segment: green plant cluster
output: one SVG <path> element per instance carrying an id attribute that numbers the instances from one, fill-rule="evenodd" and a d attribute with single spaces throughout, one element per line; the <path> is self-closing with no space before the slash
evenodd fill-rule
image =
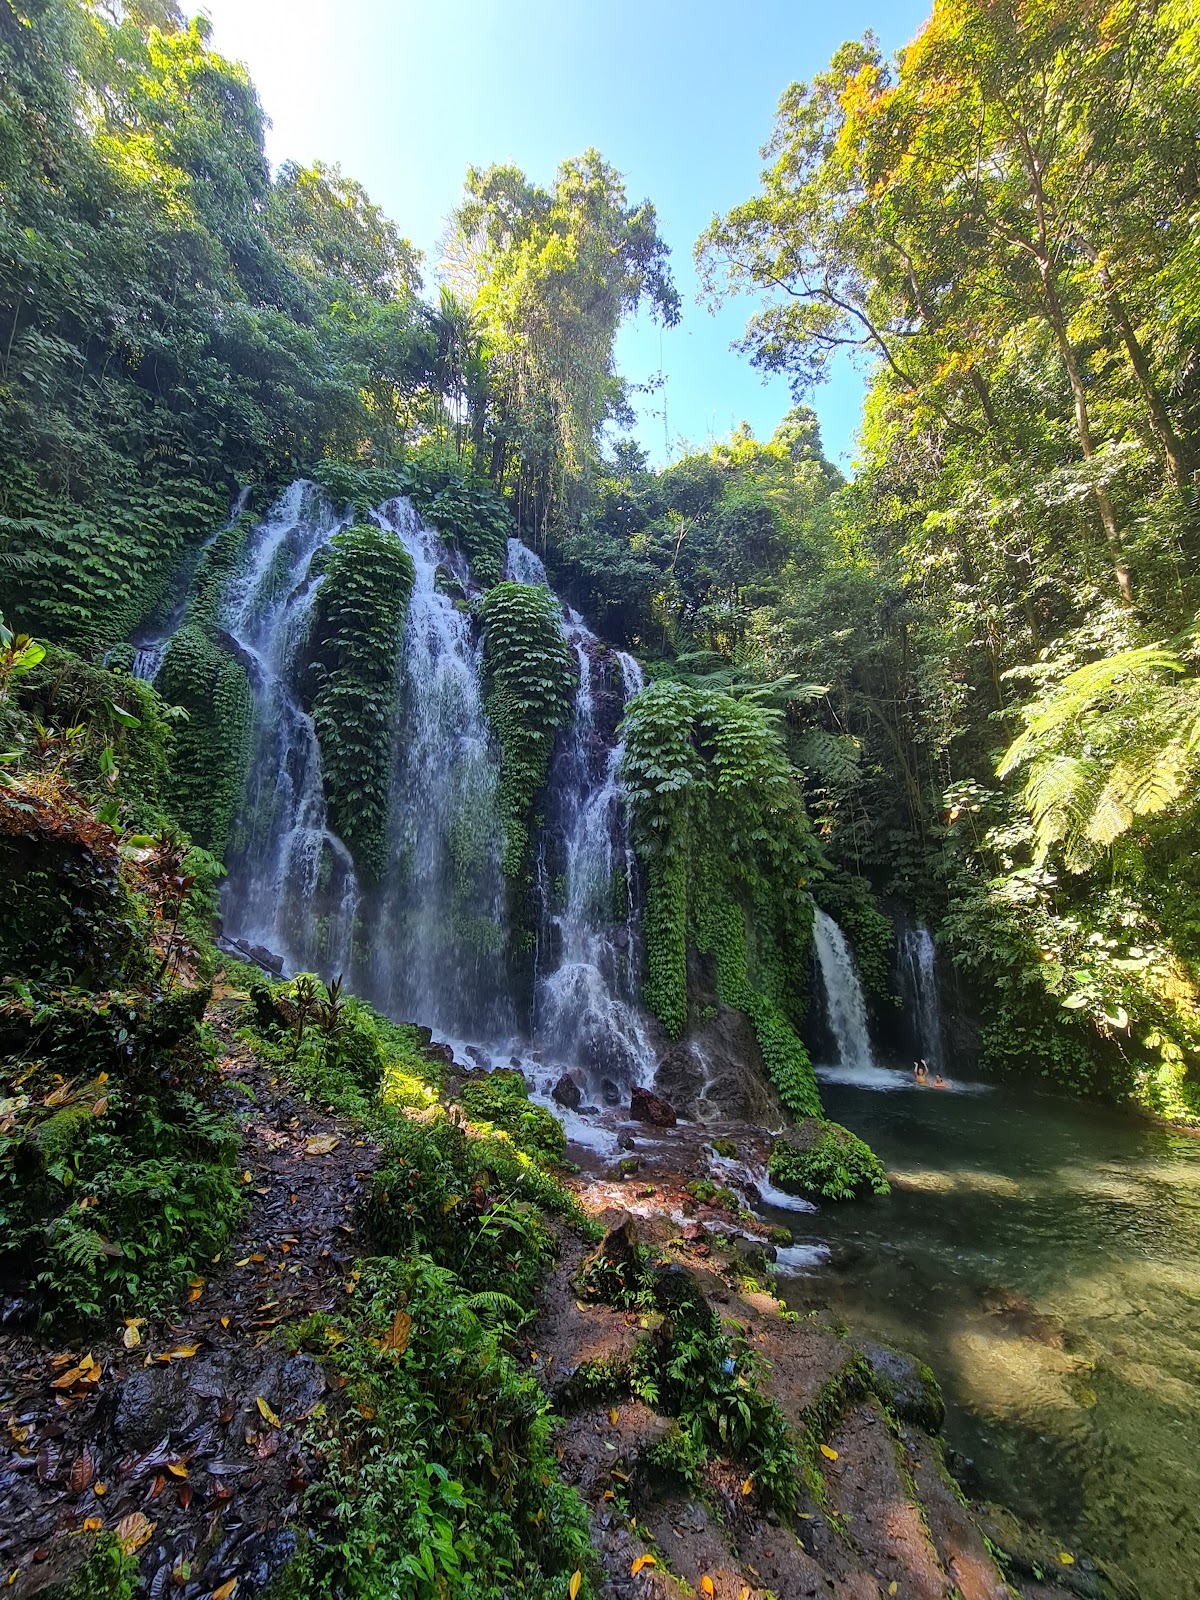
<path id="1" fill-rule="evenodd" d="M 774 1143 L 768 1165 L 769 1178 L 780 1188 L 794 1194 L 841 1200 L 848 1200 L 866 1193 L 885 1195 L 890 1192 L 883 1163 L 864 1142 L 839 1124 L 814 1118 L 803 1122 Z"/>
<path id="2" fill-rule="evenodd" d="M 333 536 L 311 619 L 307 678 L 314 723 L 322 758 L 322 778 L 330 821 L 367 877 L 380 878 L 388 863 L 386 834 L 392 764 L 393 726 L 398 697 L 397 670 L 406 612 L 414 578 L 413 560 L 393 532 L 373 526 L 357 526 Z"/>
<path id="3" fill-rule="evenodd" d="M 676 1037 L 684 1030 L 688 1017 L 687 956 L 689 945 L 714 959 L 718 999 L 749 1014 L 769 1073 L 786 1104 L 797 1115 L 820 1114 L 812 1066 L 796 1031 L 807 987 L 805 976 L 811 945 L 812 910 L 808 884 L 822 862 L 774 716 L 755 700 L 663 678 L 637 695 L 626 713 L 623 775 L 632 810 L 635 843 L 647 866 L 645 1002 Z"/>
<path id="4" fill-rule="evenodd" d="M 46 1324 L 77 1324 L 137 1307 L 143 1311 L 167 1304 L 184 1280 L 219 1250 L 242 1205 L 236 1166 L 239 1137 L 230 1119 L 215 1109 L 219 1078 L 199 1022 L 207 990 L 81 991 L 10 980 L 0 999 L 0 1039 L 6 1052 L 0 1083 L 0 1272 L 29 1286 Z"/>
<path id="5" fill-rule="evenodd" d="M 562 1125 L 547 1108 L 529 1103 L 527 1082 L 519 1071 L 511 1069 L 497 1069 L 482 1076 L 469 1078 L 460 1091 L 460 1100 L 474 1120 L 492 1124 L 507 1133 L 518 1148 L 544 1162 L 561 1160 L 566 1150 L 566 1136 Z"/>
<path id="6" fill-rule="evenodd" d="M 878 1005 L 892 1007 L 898 1004 L 893 985 L 893 970 L 896 942 L 895 930 L 890 919 L 880 910 L 867 879 L 841 870 L 829 870 L 819 884 L 816 897 L 821 908 L 834 918 L 845 935 L 853 953 L 855 967 L 865 994 Z"/>
<path id="7" fill-rule="evenodd" d="M 502 864 L 505 874 L 514 879 L 529 871 L 531 817 L 534 802 L 545 781 L 555 736 L 569 721 L 574 703 L 575 682 L 572 657 L 562 632 L 557 601 L 547 588 L 504 581 L 490 589 L 480 609 L 485 633 L 485 666 L 488 682 L 485 709 L 502 747 L 499 795 L 505 837 Z"/>
<path id="8" fill-rule="evenodd" d="M 224 854 L 237 806 L 242 796 L 251 753 L 253 699 L 247 670 L 222 639 L 220 625 L 222 604 L 229 585 L 240 570 L 252 521 L 251 513 L 245 513 L 220 532 L 201 558 L 191 588 L 183 623 L 171 639 L 154 686 L 165 701 L 182 709 L 186 718 L 177 724 L 165 797 L 166 808 L 195 841 L 219 857 Z"/>
<path id="9" fill-rule="evenodd" d="M 489 481 L 469 473 L 458 453 L 426 445 L 411 452 L 403 464 L 405 490 L 424 519 L 467 556 L 473 579 L 485 590 L 499 583 L 505 562 L 508 541 L 517 531 L 510 509 Z"/>
<path id="10" fill-rule="evenodd" d="M 667 1435 L 657 1462 L 661 1470 L 696 1481 L 710 1452 L 733 1461 L 750 1477 L 763 1504 L 788 1516 L 795 1511 L 801 1462 L 800 1443 L 775 1401 L 762 1390 L 759 1361 L 744 1340 L 726 1334 L 712 1309 L 687 1273 L 670 1268 L 656 1274 L 653 1295 L 664 1323 L 635 1349 L 631 1372 L 632 1393 L 652 1407 L 677 1420 L 679 1435 Z"/>
<path id="11" fill-rule="evenodd" d="M 521 1373 L 488 1320 L 489 1296 L 464 1294 L 458 1274 L 423 1254 L 360 1263 L 350 1312 L 333 1318 L 318 1314 L 296 1329 L 292 1340 L 316 1353 L 345 1381 L 340 1414 L 315 1418 L 311 1438 L 319 1474 L 305 1504 L 310 1518 L 301 1592 L 307 1595 L 392 1596 L 406 1600 L 437 1594 L 449 1600 L 566 1600 L 573 1571 L 588 1572 L 592 1559 L 586 1512 L 577 1494 L 559 1478 L 546 1401 L 533 1378 Z"/>

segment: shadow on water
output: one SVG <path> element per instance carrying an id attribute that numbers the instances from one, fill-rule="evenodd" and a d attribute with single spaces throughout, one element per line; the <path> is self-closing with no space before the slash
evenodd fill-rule
<path id="1" fill-rule="evenodd" d="M 850 1326 L 918 1353 L 935 1367 L 946 1391 L 948 1442 L 975 1463 L 974 1489 L 1126 1569 L 1148 1600 L 1175 1600 L 1195 1592 L 1200 1546 L 1200 1141 L 1073 1102 L 975 1085 L 918 1088 L 904 1071 L 876 1067 L 822 1073 L 826 1112 L 867 1139 L 886 1161 L 894 1190 L 890 1199 L 784 1217 L 800 1245 L 828 1245 L 828 1265 L 780 1280 L 781 1291 L 796 1308 L 826 1307 Z"/>

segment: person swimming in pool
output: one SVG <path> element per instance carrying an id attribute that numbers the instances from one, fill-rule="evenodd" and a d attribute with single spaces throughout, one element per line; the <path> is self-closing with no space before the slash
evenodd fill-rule
<path id="1" fill-rule="evenodd" d="M 928 1077 L 928 1065 L 926 1060 L 922 1059 L 914 1062 L 914 1074 L 917 1082 L 921 1084 L 926 1084 Z"/>
<path id="2" fill-rule="evenodd" d="M 939 1074 L 935 1076 L 933 1087 L 937 1087 L 944 1088 L 948 1086 L 946 1080 Z"/>

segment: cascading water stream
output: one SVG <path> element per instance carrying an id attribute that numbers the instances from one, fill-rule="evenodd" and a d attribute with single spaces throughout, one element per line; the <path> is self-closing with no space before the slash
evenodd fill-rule
<path id="1" fill-rule="evenodd" d="M 924 1057 L 935 1074 L 940 1075 L 944 1066 L 940 1003 L 936 972 L 936 953 L 933 939 L 928 927 L 920 926 L 905 928 L 900 936 L 898 973 L 902 995 L 908 1012 L 912 1018 L 918 1053 Z"/>
<path id="2" fill-rule="evenodd" d="M 827 1018 L 835 1046 L 837 1067 L 845 1069 L 874 1069 L 875 1063 L 870 1038 L 865 1000 L 851 953 L 841 928 L 826 912 L 815 908 L 814 940 L 818 966 L 824 989 Z"/>
<path id="3" fill-rule="evenodd" d="M 564 634 L 577 660 L 578 678 L 574 719 L 554 758 L 548 780 L 550 814 L 538 858 L 538 885 L 543 911 L 534 985 L 534 1036 L 551 1082 L 562 1070 L 573 1072 L 589 1094 L 610 1104 L 627 1102 L 631 1086 L 650 1082 L 656 1061 L 636 999 L 637 918 L 634 894 L 635 862 L 619 776 L 624 747 L 616 731 L 625 706 L 645 684 L 641 668 L 630 655 L 606 648 L 576 612 L 567 607 Z M 545 569 L 537 555 L 517 540 L 509 540 L 507 570 L 516 582 L 546 583 Z"/>
<path id="4" fill-rule="evenodd" d="M 371 951 L 364 986 L 368 997 L 392 1016 L 412 1018 L 454 1038 L 497 1039 L 513 1031 L 504 960 L 503 917 L 504 891 L 500 865 L 501 828 L 496 803 L 496 771 L 489 757 L 489 730 L 481 701 L 481 643 L 472 640 L 470 619 L 439 583 L 439 573 L 463 583 L 468 577 L 465 564 L 421 519 L 408 501 L 398 498 L 375 514 L 379 524 L 397 533 L 413 561 L 415 578 L 407 613 L 400 669 L 402 715 L 398 725 L 389 822 L 390 861 L 377 914 L 363 932 Z"/>
<path id="5" fill-rule="evenodd" d="M 132 676 L 153 683 L 162 667 L 171 640 L 182 624 L 185 616 L 192 583 L 205 553 L 216 542 L 221 530 L 217 530 L 188 556 L 178 580 L 182 597 L 158 632 L 144 632 L 133 637 L 134 656 L 131 668 Z M 232 525 L 248 505 L 252 489 L 243 487 L 232 503 L 226 527 Z"/>
<path id="6" fill-rule="evenodd" d="M 255 701 L 255 735 L 247 789 L 236 827 L 222 906 L 225 936 L 264 947 L 283 958 L 286 971 L 313 970 L 327 978 L 351 972 L 359 887 L 350 852 L 327 825 L 319 749 L 313 723 L 299 701 L 296 686 L 318 581 L 311 572 L 313 557 L 347 523 L 334 517 L 322 492 L 310 482 L 294 482 L 251 536 L 247 570 L 227 600 L 224 621 L 248 669 Z"/>

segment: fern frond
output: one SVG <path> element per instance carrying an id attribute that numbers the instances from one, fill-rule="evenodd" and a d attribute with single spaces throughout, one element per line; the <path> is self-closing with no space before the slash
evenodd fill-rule
<path id="1" fill-rule="evenodd" d="M 482 1291 L 465 1297 L 465 1304 L 470 1311 L 481 1317 L 492 1316 L 501 1321 L 515 1321 L 519 1323 L 526 1320 L 527 1314 L 513 1298 L 499 1291 Z"/>

